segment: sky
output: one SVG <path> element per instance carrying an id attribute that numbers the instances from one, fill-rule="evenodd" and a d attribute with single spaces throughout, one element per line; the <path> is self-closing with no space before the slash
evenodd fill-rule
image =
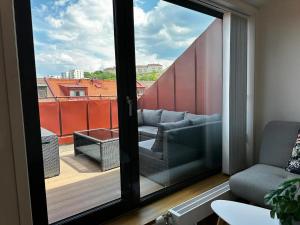
<path id="1" fill-rule="evenodd" d="M 113 18 L 113 11 L 112 0 L 31 0 L 35 54 L 36 66 L 38 76 L 54 75 L 59 75 L 63 72 L 73 69 L 80 69 L 84 71 L 90 71 L 102 70 L 107 67 L 115 66 Z M 134 0 L 134 16 L 136 55 L 136 64 L 141 65 L 152 63 L 160 63 L 166 68 L 205 30 L 214 19 L 213 17 L 159 0 Z"/>

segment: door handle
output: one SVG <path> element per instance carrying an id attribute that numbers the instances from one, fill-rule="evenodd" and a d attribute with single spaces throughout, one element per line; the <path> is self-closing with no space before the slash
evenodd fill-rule
<path id="1" fill-rule="evenodd" d="M 128 104 L 129 116 L 132 117 L 132 113 L 133 115 L 132 111 L 133 112 L 132 110 L 133 104 L 133 100 L 128 96 L 126 96 L 127 104 Z"/>

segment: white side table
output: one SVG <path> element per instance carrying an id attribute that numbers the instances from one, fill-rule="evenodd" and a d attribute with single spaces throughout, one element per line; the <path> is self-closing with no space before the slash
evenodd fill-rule
<path id="1" fill-rule="evenodd" d="M 212 202 L 211 206 L 213 211 L 224 221 L 230 225 L 278 225 L 280 224 L 278 219 L 272 219 L 270 216 L 270 210 L 263 208 L 237 202 L 224 200 L 217 200 Z M 220 221 L 217 222 L 221 225 Z"/>

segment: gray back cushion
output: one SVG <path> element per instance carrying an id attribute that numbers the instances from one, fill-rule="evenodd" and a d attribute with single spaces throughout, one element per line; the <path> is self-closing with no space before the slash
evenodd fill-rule
<path id="1" fill-rule="evenodd" d="M 221 119 L 221 115 L 219 114 L 213 114 L 211 115 L 201 115 L 197 118 L 198 117 L 192 117 L 192 119 L 190 119 L 190 120 L 192 124 L 193 125 L 197 125 L 202 124 L 208 122 L 220 121 Z"/>
<path id="2" fill-rule="evenodd" d="M 292 122 L 276 121 L 272 121 L 267 124 L 264 130 L 263 135 L 262 143 L 261 145 L 259 159 L 259 163 L 271 165 L 280 167 L 285 168 L 288 164 L 291 155 L 292 149 L 295 143 L 297 136 L 298 131 L 300 127 L 300 122 Z"/>
<path id="3" fill-rule="evenodd" d="M 158 122 L 159 124 L 161 119 L 162 110 L 153 110 L 143 109 L 142 113 L 143 115 L 143 125 L 150 126 L 158 126 Z"/>
<path id="4" fill-rule="evenodd" d="M 177 121 L 177 122 L 164 123 L 160 123 L 158 126 L 158 130 L 156 138 L 154 143 L 151 149 L 154 152 L 162 152 L 163 150 L 163 139 L 164 131 L 170 130 L 173 129 L 185 127 L 190 125 L 190 121 L 186 119 L 186 120 Z"/>
<path id="5" fill-rule="evenodd" d="M 210 122 L 219 121 L 221 120 L 221 114 L 211 114 L 213 115 L 208 115 L 206 119 L 206 122 Z"/>
<path id="6" fill-rule="evenodd" d="M 141 109 L 138 109 L 137 112 L 138 122 L 138 126 L 142 126 L 143 124 L 143 120 L 142 113 Z"/>
<path id="7" fill-rule="evenodd" d="M 176 122 L 184 119 L 185 112 L 180 112 L 164 110 L 163 109 L 161 117 L 161 121 L 160 121 L 161 123 Z"/>
<path id="8" fill-rule="evenodd" d="M 199 115 L 190 113 L 186 113 L 184 117 L 184 119 L 191 119 L 189 120 L 196 119 L 203 119 L 207 116 L 205 115 Z"/>

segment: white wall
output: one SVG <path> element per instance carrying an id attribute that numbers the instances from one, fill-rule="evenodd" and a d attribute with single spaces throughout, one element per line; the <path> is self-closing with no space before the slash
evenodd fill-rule
<path id="1" fill-rule="evenodd" d="M 260 143 L 261 135 L 263 127 L 268 121 L 273 120 L 300 121 L 300 10 L 300 0 L 272 0 L 260 9 L 257 15 L 256 22 L 256 41 L 255 96 L 255 146 L 257 150 Z"/>

